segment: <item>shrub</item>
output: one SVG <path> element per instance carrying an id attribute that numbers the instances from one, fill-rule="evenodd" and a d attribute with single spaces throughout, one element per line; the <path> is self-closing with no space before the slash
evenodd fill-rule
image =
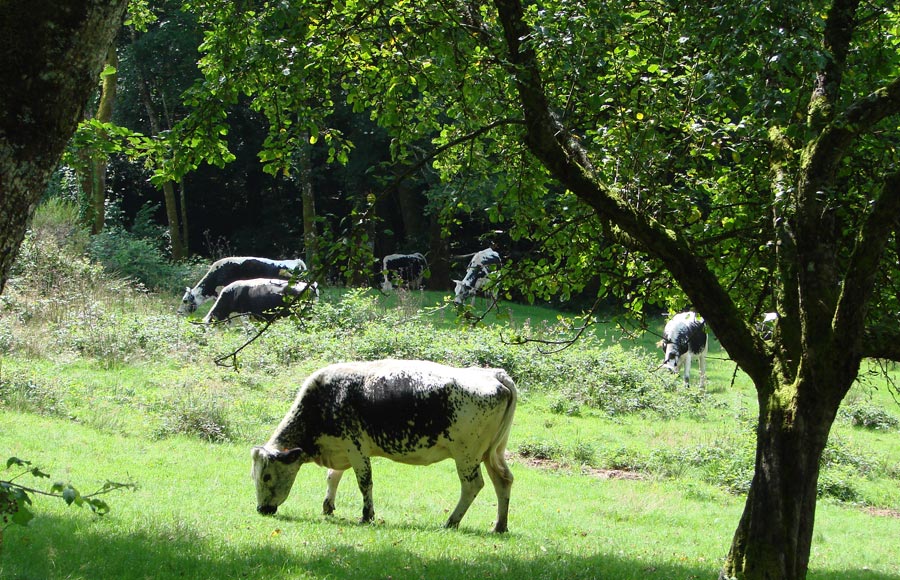
<path id="1" fill-rule="evenodd" d="M 198 268 L 196 262 L 173 263 L 166 257 L 155 242 L 148 239 L 139 237 L 123 229 L 116 227 L 111 227 L 93 237 L 90 244 L 90 255 L 110 273 L 130 279 L 151 290 L 169 293 L 183 292 L 186 279 L 193 279 Z"/>
<path id="2" fill-rule="evenodd" d="M 559 459 L 563 456 L 562 447 L 559 443 L 542 440 L 533 439 L 521 442 L 517 448 L 517 452 L 521 457 L 543 460 Z"/>
<path id="3" fill-rule="evenodd" d="M 213 443 L 227 442 L 233 440 L 233 434 L 223 405 L 217 401 L 189 395 L 184 398 L 174 401 L 167 410 L 161 425 L 155 432 L 156 438 L 162 438 L 178 435 L 194 436 Z"/>
<path id="4" fill-rule="evenodd" d="M 11 376 L 7 373 L 0 372 L 0 405 L 4 406 L 16 411 L 47 415 L 64 416 L 66 411 L 57 387 L 36 377 L 15 375 Z"/>
<path id="5" fill-rule="evenodd" d="M 892 430 L 900 426 L 900 419 L 894 416 L 881 407 L 870 403 L 861 402 L 857 402 L 842 410 L 841 411 L 842 416 L 847 417 L 854 426 L 875 430 Z"/>

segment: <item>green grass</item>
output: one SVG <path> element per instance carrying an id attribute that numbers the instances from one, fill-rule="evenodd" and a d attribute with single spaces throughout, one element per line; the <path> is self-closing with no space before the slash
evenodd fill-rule
<path id="1" fill-rule="evenodd" d="M 539 332 L 558 337 L 558 313 L 550 308 L 501 302 L 501 317 L 487 316 L 487 331 L 457 326 L 454 308 L 435 309 L 443 294 L 422 292 L 384 297 L 373 291 L 349 294 L 325 288 L 315 320 L 297 325 L 284 320 L 242 353 L 239 373 L 211 362 L 244 342 L 253 331 L 240 324 L 204 329 L 174 315 L 178 298 L 91 291 L 75 317 L 18 296 L 13 289 L 0 330 L 0 459 L 17 455 L 87 492 L 108 480 L 135 482 L 139 490 L 108 496 L 113 511 L 102 519 L 49 498 L 35 497 L 35 518 L 27 528 L 9 527 L 3 532 L 0 579 L 216 578 L 712 578 L 716 574 L 740 515 L 757 401 L 751 384 L 724 356 L 717 343 L 711 344 L 707 391 L 682 387 L 678 377 L 647 371 L 659 361 L 652 334 L 625 339 L 614 325 L 597 325 L 596 337 L 554 355 L 539 355 L 536 345 L 516 346 L 503 341 L 512 335 Z M 456 532 L 441 528 L 460 491 L 451 461 L 423 468 L 375 461 L 376 524 L 358 525 L 361 501 L 351 474 L 343 482 L 335 518 L 321 517 L 325 470 L 304 466 L 290 499 L 275 518 L 258 517 L 249 472 L 249 447 L 265 441 L 288 407 L 300 382 L 312 370 L 337 359 L 407 356 L 510 368 L 522 396 L 509 444 L 515 477 L 508 536 L 489 534 L 497 506 L 488 484 Z M 857 415 L 884 424 L 882 413 L 900 415 L 883 378 L 855 384 L 843 414 L 836 420 L 822 480 L 828 487 L 818 508 L 810 578 L 900 578 L 900 453 L 896 428 L 874 429 L 854 425 Z M 602 475 L 612 469 L 631 471 L 637 479 L 608 479 Z M 551 458 L 538 466 L 530 458 L 539 453 Z"/>
<path id="2" fill-rule="evenodd" d="M 27 527 L 6 530 L 0 575 L 13 579 L 188 578 L 666 578 L 713 577 L 741 510 L 741 500 L 709 486 L 663 481 L 608 480 L 563 470 L 542 470 L 512 462 L 515 478 L 510 535 L 499 537 L 488 533 L 496 509 L 492 492 L 486 487 L 456 532 L 440 528 L 459 491 L 451 462 L 425 467 L 409 467 L 381 460 L 374 463 L 377 519 L 374 525 L 357 524 L 361 502 L 351 476 L 341 488 L 335 517 L 320 516 L 325 470 L 312 466 L 303 467 L 288 502 L 274 519 L 256 515 L 246 444 L 208 444 L 184 437 L 160 441 L 110 435 L 60 419 L 0 412 L 0 447 L 19 457 L 36 457 L 53 476 L 79 482 L 83 492 L 107 479 L 136 481 L 139 489 L 109 497 L 114 510 L 102 519 L 45 497 L 35 500 L 39 516 Z M 900 574 L 895 554 L 900 546 L 900 519 L 870 516 L 858 510 L 824 504 L 818 513 L 811 578 L 892 578 Z"/>

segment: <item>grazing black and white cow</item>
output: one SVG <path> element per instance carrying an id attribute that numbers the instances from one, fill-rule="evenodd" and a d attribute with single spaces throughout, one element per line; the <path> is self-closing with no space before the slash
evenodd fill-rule
<path id="1" fill-rule="evenodd" d="M 467 299 L 474 296 L 485 284 L 488 280 L 489 274 L 500 266 L 501 262 L 501 258 L 497 252 L 491 248 L 487 248 L 474 254 L 467 267 L 466 274 L 462 280 L 453 280 L 455 283 L 455 292 L 454 303 L 461 304 Z"/>
<path id="2" fill-rule="evenodd" d="M 352 467 L 363 498 L 362 522 L 374 519 L 370 457 L 377 456 L 412 465 L 428 465 L 451 457 L 455 462 L 462 490 L 458 502 L 445 525 L 456 528 L 484 484 L 480 467 L 484 463 L 499 500 L 494 532 L 506 532 L 510 494 L 513 478 L 504 457 L 517 400 L 515 384 L 503 369 L 456 368 L 422 360 L 388 360 L 334 364 L 316 371 L 305 380 L 290 410 L 265 445 L 252 449 L 252 477 L 256 487 L 258 513 L 271 516 L 286 499 L 302 464 L 312 462 L 328 468 L 323 514 L 330 515 L 334 512 L 336 491 L 344 471 Z"/>
<path id="3" fill-rule="evenodd" d="M 277 260 L 255 257 L 227 257 L 213 263 L 207 272 L 193 288 L 187 288 L 178 311 L 182 314 L 194 312 L 201 303 L 217 298 L 220 289 L 235 281 L 259 278 L 270 278 L 289 279 L 298 273 L 307 270 L 306 264 L 301 259 Z"/>
<path id="4" fill-rule="evenodd" d="M 763 314 L 763 317 L 761 321 L 757 323 L 756 328 L 763 340 L 771 340 L 774 334 L 775 327 L 778 321 L 779 317 L 776 312 L 768 312 Z"/>
<path id="5" fill-rule="evenodd" d="M 384 292 L 389 292 L 397 285 L 412 289 L 417 289 L 421 288 L 424 274 L 428 266 L 426 258 L 419 252 L 412 254 L 391 254 L 384 257 L 382 270 L 383 278 L 381 287 Z"/>
<path id="6" fill-rule="evenodd" d="M 203 319 L 204 323 L 227 320 L 232 313 L 248 314 L 255 318 L 266 320 L 270 320 L 290 314 L 289 306 L 285 300 L 285 296 L 299 296 L 305 292 L 312 292 L 309 298 L 318 297 L 317 283 L 308 284 L 304 282 L 298 282 L 290 286 L 288 280 L 264 278 L 257 278 L 248 280 L 239 280 L 225 286 L 221 291 L 213 306 Z"/>
<path id="7" fill-rule="evenodd" d="M 708 342 L 704 319 L 693 312 L 684 312 L 674 316 L 667 322 L 663 334 L 663 338 L 657 345 L 664 350 L 664 362 L 659 366 L 674 372 L 681 370 L 685 386 L 689 385 L 690 370 L 693 355 L 698 356 L 701 388 L 705 386 L 706 380 L 706 356 L 708 348 Z"/>

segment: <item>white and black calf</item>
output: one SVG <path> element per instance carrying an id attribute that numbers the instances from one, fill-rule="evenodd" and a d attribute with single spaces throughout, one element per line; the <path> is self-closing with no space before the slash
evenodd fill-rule
<path id="1" fill-rule="evenodd" d="M 336 491 L 344 471 L 352 467 L 363 498 L 362 522 L 374 519 L 370 457 L 377 456 L 412 465 L 428 465 L 451 457 L 455 462 L 462 490 L 457 504 L 445 525 L 456 528 L 484 484 L 480 466 L 484 462 L 499 501 L 494 532 L 506 532 L 510 494 L 513 478 L 504 457 L 517 400 L 516 386 L 504 370 L 483 368 L 454 368 L 427 361 L 407 360 L 338 363 L 316 371 L 305 380 L 290 410 L 265 445 L 252 449 L 252 477 L 256 487 L 258 513 L 271 516 L 286 499 L 302 464 L 312 462 L 328 468 L 324 515 L 334 512 Z"/>
<path id="2" fill-rule="evenodd" d="M 426 258 L 420 253 L 412 254 L 391 254 L 384 257 L 382 263 L 382 271 L 383 279 L 381 287 L 384 292 L 390 292 L 396 285 L 412 289 L 417 289 L 421 288 L 424 275 L 428 266 Z"/>
<path id="3" fill-rule="evenodd" d="M 184 314 L 193 312 L 203 303 L 216 298 L 222 288 L 235 281 L 262 278 L 269 278 L 288 279 L 307 269 L 306 264 L 301 259 L 277 260 L 255 257 L 227 257 L 213 263 L 207 272 L 193 288 L 187 288 L 177 312 Z"/>
<path id="4" fill-rule="evenodd" d="M 706 356 L 708 348 L 708 339 L 704 320 L 694 312 L 684 312 L 674 316 L 667 322 L 663 334 L 663 338 L 657 345 L 664 350 L 664 360 L 660 367 L 675 372 L 681 371 L 685 386 L 689 385 L 690 371 L 693 355 L 698 358 L 700 377 L 700 386 L 704 388 L 706 381 Z"/>
<path id="5" fill-rule="evenodd" d="M 462 280 L 453 280 L 455 283 L 455 292 L 454 303 L 461 304 L 466 300 L 476 295 L 488 281 L 490 273 L 500 267 L 501 263 L 501 259 L 498 253 L 490 247 L 474 254 L 467 267 L 466 274 Z"/>
<path id="6" fill-rule="evenodd" d="M 285 300 L 285 296 L 299 296 L 306 292 L 311 294 L 307 297 L 311 299 L 318 297 L 317 283 L 308 284 L 304 282 L 298 282 L 292 285 L 286 280 L 279 279 L 259 278 L 260 279 L 239 280 L 225 286 L 221 291 L 215 303 L 203 319 L 204 323 L 226 320 L 233 314 L 247 314 L 257 319 L 270 320 L 290 314 L 289 303 Z"/>

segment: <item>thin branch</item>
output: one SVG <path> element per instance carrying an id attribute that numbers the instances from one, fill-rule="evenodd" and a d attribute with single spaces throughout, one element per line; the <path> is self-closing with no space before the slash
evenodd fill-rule
<path id="1" fill-rule="evenodd" d="M 875 288 L 875 282 L 879 269 L 879 265 L 890 237 L 900 222 L 900 172 L 895 172 L 885 179 L 880 193 L 872 205 L 863 227 L 860 228 L 858 239 L 850 258 L 850 262 L 842 284 L 843 289 L 838 303 L 834 320 L 834 332 L 837 337 L 857 337 L 863 325 L 867 307 Z"/>
<path id="2" fill-rule="evenodd" d="M 575 329 L 575 334 L 569 338 L 554 340 L 532 337 L 519 337 L 508 341 L 501 335 L 501 343 L 509 345 L 521 345 L 529 343 L 534 343 L 544 345 L 558 346 L 559 348 L 548 350 L 538 349 L 541 355 L 555 354 L 568 348 L 577 342 L 588 329 L 597 323 L 593 318 L 594 313 L 598 310 L 606 295 L 599 296 L 587 313 L 579 317 L 587 322 Z"/>
<path id="3" fill-rule="evenodd" d="M 523 125 L 524 121 L 520 119 L 499 119 L 481 127 L 465 135 L 458 137 L 426 154 L 424 157 L 412 165 L 406 168 L 406 170 L 395 177 L 393 181 L 382 190 L 381 195 L 396 188 L 408 177 L 424 167 L 431 161 L 446 151 L 464 143 L 472 141 L 496 128 L 501 126 L 518 124 Z"/>
<path id="4" fill-rule="evenodd" d="M 880 359 L 900 362 L 900 332 L 897 328 L 877 327 L 866 329 L 862 343 L 862 356 L 869 358 Z"/>

